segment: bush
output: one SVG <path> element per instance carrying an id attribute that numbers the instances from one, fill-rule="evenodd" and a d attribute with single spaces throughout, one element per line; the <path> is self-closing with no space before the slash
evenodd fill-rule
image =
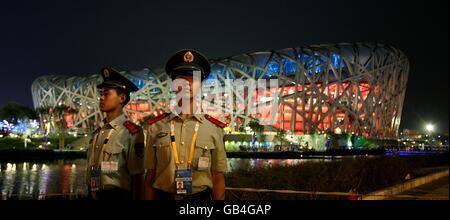
<path id="1" fill-rule="evenodd" d="M 52 149 L 59 149 L 59 136 L 55 135 L 52 135 L 48 137 L 48 141 L 51 143 L 48 145 L 47 144 L 47 148 Z M 66 146 L 71 143 L 80 138 L 82 137 L 75 137 L 70 135 L 66 135 L 64 141 L 64 145 Z M 42 137 L 38 138 L 32 138 L 32 143 L 33 141 L 36 145 L 40 145 L 45 146 L 45 137 Z"/>
<path id="2" fill-rule="evenodd" d="M 24 141 L 22 138 L 18 138 L 4 137 L 5 138 L 0 138 L 0 149 L 24 149 Z M 31 142 L 27 142 L 27 148 L 31 149 L 32 148 L 38 148 L 39 145 L 45 146 L 45 139 L 46 138 L 43 137 L 39 138 L 31 138 Z M 58 149 L 59 147 L 59 137 L 55 136 L 52 136 L 47 139 L 52 143 L 48 145 L 47 148 L 52 149 Z M 71 143 L 80 138 L 81 137 L 66 136 L 65 139 L 65 144 L 66 146 Z"/>
<path id="3" fill-rule="evenodd" d="M 411 156 L 407 157 L 389 156 L 384 156 L 373 158 L 367 158 L 339 161 L 334 161 L 326 163 L 308 162 L 290 167 L 277 167 L 255 170 L 237 170 L 226 174 L 226 185 L 232 187 L 238 187 L 268 189 L 276 189 L 306 191 L 325 192 L 348 192 L 355 189 L 358 193 L 364 194 L 397 184 L 405 181 L 405 177 L 408 173 L 413 178 L 425 175 L 435 171 L 444 169 L 428 168 L 433 167 L 444 166 L 448 169 L 448 154 L 433 156 Z M 270 199 L 289 199 L 289 196 L 278 195 Z M 255 199 L 249 194 L 247 198 Z"/>
<path id="4" fill-rule="evenodd" d="M 16 138 L 6 137 L 4 138 L 0 138 L 0 149 L 9 149 L 13 148 L 18 149 L 24 149 L 24 139 L 20 138 Z M 37 146 L 36 144 L 32 142 L 28 142 L 27 144 L 27 148 L 37 148 Z"/>

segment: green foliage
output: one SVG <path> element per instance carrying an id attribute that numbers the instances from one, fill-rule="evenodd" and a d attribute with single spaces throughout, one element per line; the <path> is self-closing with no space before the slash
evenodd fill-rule
<path id="1" fill-rule="evenodd" d="M 281 130 L 278 130 L 274 138 L 279 141 L 282 142 L 286 140 L 286 133 L 285 131 L 280 129 Z"/>
<path id="2" fill-rule="evenodd" d="M 360 147 L 364 149 L 372 149 L 376 147 L 376 144 L 369 140 L 368 140 L 364 137 L 358 137 L 356 138 L 355 139 L 355 147 Z"/>
<path id="3" fill-rule="evenodd" d="M 16 138 L 7 137 L 3 138 L 0 138 L 0 150 L 3 149 L 24 149 L 24 139 L 20 138 Z M 28 142 L 27 144 L 27 148 L 36 148 L 37 146 L 36 144 L 32 142 Z"/>
<path id="4" fill-rule="evenodd" d="M 0 138 L 0 149 L 23 149 L 24 147 L 24 139 L 20 138 L 16 138 L 6 137 L 4 138 Z M 31 138 L 31 142 L 27 142 L 27 148 L 36 148 L 40 145 L 45 146 L 45 140 L 44 136 L 39 138 Z M 47 148 L 52 149 L 58 149 L 59 136 L 54 135 L 47 138 L 50 143 L 47 147 Z M 67 135 L 63 138 L 65 138 L 65 145 L 67 145 L 73 142 L 79 138 L 81 137 L 76 137 L 68 135 Z"/>
<path id="5" fill-rule="evenodd" d="M 67 122 L 65 116 L 69 114 L 71 114 L 73 120 L 74 114 L 78 112 L 78 110 L 64 104 L 61 104 L 55 107 L 43 106 L 39 108 L 36 109 L 36 112 L 38 112 L 42 120 L 50 121 L 54 123 L 54 127 L 59 135 L 58 141 L 60 148 L 64 148 L 62 147 L 68 144 L 66 142 L 65 139 L 65 135 L 67 128 Z M 88 122 L 87 125 L 88 125 L 88 129 L 92 129 L 92 124 Z"/>
<path id="6" fill-rule="evenodd" d="M 12 123 L 16 123 L 18 119 L 24 120 L 27 119 L 37 119 L 38 117 L 37 112 L 30 108 L 26 106 L 24 106 L 15 102 L 8 102 L 1 108 L 0 109 L 0 120 L 7 120 L 7 121 Z"/>
<path id="7" fill-rule="evenodd" d="M 264 126 L 259 123 L 258 120 L 254 119 L 252 119 L 248 124 L 248 125 L 255 133 L 259 133 L 263 132 L 264 128 Z"/>
<path id="8" fill-rule="evenodd" d="M 59 147 L 59 135 L 51 135 L 48 137 L 48 141 L 51 143 L 46 146 L 45 143 L 45 137 L 36 138 L 32 138 L 32 142 L 36 144 L 38 146 L 40 145 L 45 146 L 50 149 L 58 149 Z M 69 135 L 64 135 L 64 145 L 66 146 L 70 144 L 76 140 L 80 138 L 81 137 L 76 137 Z"/>

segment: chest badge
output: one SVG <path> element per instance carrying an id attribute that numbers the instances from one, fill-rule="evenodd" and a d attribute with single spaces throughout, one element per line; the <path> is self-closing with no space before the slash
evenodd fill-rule
<path id="1" fill-rule="evenodd" d="M 160 138 L 164 137 L 168 135 L 169 134 L 165 132 L 161 132 L 157 134 L 157 137 Z"/>

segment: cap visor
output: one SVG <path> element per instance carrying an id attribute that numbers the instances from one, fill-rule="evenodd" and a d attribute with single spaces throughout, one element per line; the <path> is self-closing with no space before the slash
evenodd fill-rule
<path id="1" fill-rule="evenodd" d="M 112 83 L 106 83 L 104 82 L 100 84 L 96 86 L 96 87 L 100 89 L 100 88 L 111 87 L 117 87 L 121 88 L 122 86 L 118 84 Z"/>

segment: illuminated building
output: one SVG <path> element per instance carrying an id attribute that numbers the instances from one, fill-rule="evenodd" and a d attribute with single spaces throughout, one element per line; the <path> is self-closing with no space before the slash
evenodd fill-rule
<path id="1" fill-rule="evenodd" d="M 257 52 L 239 55 L 221 59 L 211 59 L 212 71 L 207 79 L 217 79 L 222 83 L 227 79 L 278 79 L 279 83 L 277 112 L 272 128 L 280 129 L 298 134 L 304 134 L 340 131 L 344 133 L 352 133 L 380 139 L 396 137 L 400 123 L 409 70 L 408 58 L 399 50 L 388 45 L 355 43 L 356 44 L 341 44 L 319 45 L 270 51 Z M 52 108 L 62 104 L 77 109 L 77 113 L 65 114 L 67 124 L 72 130 L 89 128 L 104 117 L 99 111 L 96 85 L 100 82 L 100 75 L 96 74 L 91 76 L 83 77 L 55 75 L 38 77 L 33 83 L 32 91 L 35 108 L 46 106 Z M 126 107 L 126 112 L 132 120 L 138 121 L 150 114 L 156 115 L 167 110 L 169 99 L 168 79 L 163 69 L 150 68 L 137 71 L 121 72 L 136 84 L 140 90 L 132 94 L 130 103 Z M 251 119 L 260 117 L 259 113 L 253 114 L 240 107 L 229 108 L 223 105 L 210 105 L 205 108 L 213 111 L 212 115 L 228 123 L 232 131 L 246 126 Z M 257 93 L 231 93 L 245 101 L 251 98 L 256 100 L 255 105 L 267 102 L 267 97 Z M 225 114 L 214 114 L 214 111 L 225 111 Z"/>

